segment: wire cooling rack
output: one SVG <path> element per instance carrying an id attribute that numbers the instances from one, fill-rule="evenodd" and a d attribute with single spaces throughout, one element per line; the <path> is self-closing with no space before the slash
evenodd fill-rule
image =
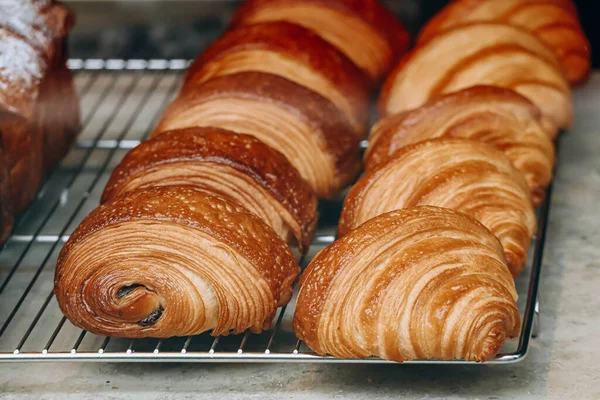
<path id="1" fill-rule="evenodd" d="M 313 362 L 336 363 L 388 363 L 378 358 L 344 360 L 318 356 L 294 336 L 292 325 L 295 297 L 289 305 L 278 310 L 271 329 L 260 334 L 246 333 L 242 335 L 214 338 L 208 333 L 195 336 L 166 339 L 122 339 L 97 336 L 75 327 L 62 316 L 53 293 L 53 276 L 58 253 L 71 232 L 88 213 L 98 205 L 102 190 L 112 170 L 128 150 L 146 138 L 163 109 L 176 94 L 188 62 L 183 60 L 70 60 L 69 65 L 76 73 L 76 85 L 81 97 L 83 127 L 78 140 L 60 166 L 49 174 L 34 203 L 17 222 L 13 234 L 0 251 L 0 361 L 103 361 L 144 362 Z M 546 202 L 537 210 L 539 225 L 537 235 L 532 245 L 526 268 L 516 281 L 519 297 L 519 309 L 523 318 L 520 336 L 508 342 L 497 356 L 484 364 L 516 363 L 526 356 L 532 336 L 535 332 L 539 310 L 538 289 L 551 191 L 549 189 Z M 334 240 L 341 204 L 340 200 L 321 203 L 319 227 L 308 254 L 300 261 L 304 267 L 316 253 Z M 471 363 L 465 361 L 415 360 L 406 364 L 460 364 Z"/>

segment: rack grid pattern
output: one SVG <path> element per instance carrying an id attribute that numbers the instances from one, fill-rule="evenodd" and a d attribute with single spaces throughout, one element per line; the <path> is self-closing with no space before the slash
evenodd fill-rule
<path id="1" fill-rule="evenodd" d="M 388 363 L 378 358 L 344 360 L 318 356 L 295 337 L 291 326 L 295 297 L 288 306 L 279 309 L 271 329 L 260 334 L 245 333 L 237 336 L 213 337 L 208 333 L 195 336 L 166 339 L 124 339 L 95 336 L 74 326 L 62 316 L 53 293 L 53 279 L 55 262 L 62 245 L 79 222 L 97 205 L 104 186 L 111 172 L 127 151 L 146 138 L 163 109 L 176 94 L 188 62 L 183 60 L 70 60 L 69 65 L 76 73 L 76 86 L 80 94 L 82 109 L 82 129 L 78 140 L 62 163 L 48 175 L 35 201 L 24 215 L 17 221 L 13 235 L 0 250 L 0 361 L 106 361 L 147 362 L 302 362 L 347 363 Z M 520 336 L 506 344 L 499 355 L 484 364 L 500 364 L 520 361 L 527 355 L 531 337 L 535 334 L 539 304 L 537 295 L 551 192 L 549 188 L 546 202 L 538 210 L 538 231 L 530 251 L 528 265 L 516 282 L 520 297 L 519 307 L 523 320 Z M 320 203 L 321 220 L 309 253 L 300 261 L 304 267 L 321 248 L 333 242 L 342 199 Z M 416 360 L 406 364 L 464 364 L 466 361 Z"/>

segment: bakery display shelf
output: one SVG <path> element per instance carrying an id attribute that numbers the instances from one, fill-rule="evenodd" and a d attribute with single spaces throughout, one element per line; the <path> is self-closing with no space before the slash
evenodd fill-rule
<path id="1" fill-rule="evenodd" d="M 295 337 L 292 328 L 295 297 L 289 305 L 278 310 L 271 329 L 259 334 L 247 332 L 242 335 L 215 338 L 206 333 L 196 336 L 165 339 L 127 339 L 100 337 L 77 328 L 63 317 L 52 291 L 55 264 L 59 251 L 71 232 L 98 203 L 104 186 L 112 170 L 128 150 L 146 138 L 163 109 L 175 95 L 188 64 L 187 60 L 70 60 L 69 65 L 76 73 L 76 84 L 82 103 L 82 128 L 78 140 L 60 166 L 49 173 L 34 203 L 16 222 L 13 234 L 0 250 L 0 361 L 71 361 L 150 362 L 230 362 L 249 363 L 272 362 L 355 363 L 389 363 L 378 358 L 360 359 L 342 359 L 318 356 Z M 522 325 L 519 337 L 508 342 L 494 359 L 480 365 L 513 363 L 524 359 L 538 327 L 539 299 L 538 293 L 551 191 L 550 187 L 545 203 L 537 210 L 539 226 L 530 251 L 526 268 L 516 281 Z M 334 240 L 337 220 L 342 204 L 341 200 L 320 203 L 320 219 L 317 233 L 308 253 L 301 261 L 303 268 L 317 252 Z M 415 360 L 405 364 L 476 364 L 467 361 Z"/>

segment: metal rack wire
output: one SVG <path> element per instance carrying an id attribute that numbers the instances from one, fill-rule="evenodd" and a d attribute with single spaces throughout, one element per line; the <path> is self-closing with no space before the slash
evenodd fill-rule
<path id="1" fill-rule="evenodd" d="M 122 339 L 96 336 L 76 328 L 61 314 L 52 291 L 54 268 L 58 252 L 72 230 L 97 205 L 103 188 L 112 170 L 128 150 L 145 138 L 163 109 L 176 93 L 188 62 L 184 60 L 70 60 L 69 66 L 76 71 L 76 83 L 82 102 L 83 128 L 76 144 L 60 166 L 50 173 L 32 206 L 17 222 L 14 233 L 0 251 L 0 361 L 57 361 L 268 362 L 381 363 L 388 363 L 378 358 L 343 360 L 332 357 L 320 357 L 296 339 L 291 326 L 295 300 L 279 310 L 271 329 L 259 335 L 248 332 L 240 336 L 212 337 L 208 334 L 163 340 L 153 339 Z M 485 364 L 500 364 L 520 361 L 526 356 L 539 312 L 538 289 L 551 191 L 548 190 L 547 200 L 538 211 L 539 225 L 526 269 L 517 280 L 517 289 L 520 295 L 519 308 L 524 318 L 519 338 L 506 344 L 498 356 Z M 308 254 L 301 262 L 305 265 L 320 250 L 334 239 L 335 225 L 342 201 L 332 201 L 321 204 L 322 216 L 317 234 Z M 408 364 L 462 364 L 466 361 L 416 360 Z"/>

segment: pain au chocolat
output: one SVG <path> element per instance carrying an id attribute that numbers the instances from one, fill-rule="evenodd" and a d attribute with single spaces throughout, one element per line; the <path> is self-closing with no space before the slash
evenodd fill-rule
<path id="1" fill-rule="evenodd" d="M 115 169 L 105 188 L 102 198 L 103 203 L 134 190 L 160 186 L 186 185 L 222 196 L 244 207 L 258 216 L 269 225 L 287 242 L 291 236 L 295 238 L 301 252 L 306 251 L 313 235 L 317 219 L 317 200 L 310 187 L 282 154 L 251 136 L 215 128 L 190 128 L 165 132 L 141 144 L 129 152 Z"/>
<path id="2" fill-rule="evenodd" d="M 299 267 L 289 248 L 274 231 L 257 216 L 225 198 L 182 186 L 169 186 L 133 191 L 102 205 L 91 213 L 72 234 L 59 255 L 55 279 L 55 293 L 61 310 L 73 324 L 94 334 L 123 337 L 165 337 L 191 335 L 211 330 L 213 335 L 237 334 L 249 329 L 258 333 L 268 325 L 278 307 L 288 302 L 292 295 L 292 285 L 299 273 Z"/>
<path id="3" fill-rule="evenodd" d="M 576 8 L 571 0 L 495 0 L 491 1 L 477 0 L 454 0 L 428 22 L 419 35 L 418 43 L 422 44 L 441 32 L 456 26 L 476 21 L 494 21 L 514 25 L 529 30 L 555 51 L 566 77 L 572 85 L 582 84 L 587 80 L 590 70 L 590 45 L 580 24 Z"/>
<path id="4" fill-rule="evenodd" d="M 327 99 L 304 87 L 276 75 L 259 72 L 242 72 L 215 78 L 190 90 L 185 91 L 167 108 L 153 134 L 157 135 L 164 131 L 189 127 L 206 126 L 217 127 L 254 136 L 269 146 L 281 152 L 312 187 L 317 196 L 324 198 L 333 196 L 352 181 L 360 170 L 359 146 L 361 135 L 356 132 L 344 114 Z"/>
<path id="5" fill-rule="evenodd" d="M 314 91 L 329 100 L 339 108 L 352 123 L 357 131 L 365 132 L 368 114 L 368 98 L 369 86 L 362 73 L 353 63 L 331 45 L 313 32 L 300 26 L 283 21 L 276 21 L 244 26 L 228 31 L 197 58 L 188 71 L 183 90 L 202 84 L 212 78 L 247 71 L 258 71 L 278 75 Z"/>
<path id="6" fill-rule="evenodd" d="M 232 23 L 233 27 L 271 21 L 287 21 L 304 27 L 311 30 L 333 45 L 357 65 L 374 82 L 380 81 L 391 68 L 396 60 L 407 50 L 410 43 L 410 35 L 395 16 L 377 0 L 248 0 L 240 7 L 234 16 Z"/>
<path id="7" fill-rule="evenodd" d="M 531 33 L 523 29 L 505 24 L 482 22 L 455 27 L 433 37 L 407 55 L 388 77 L 380 98 L 380 111 L 383 116 L 419 107 L 435 97 L 477 85 L 497 86 L 513 90 L 526 97 L 539 107 L 547 122 L 547 127 L 550 131 L 569 128 L 572 122 L 573 114 L 570 87 L 563 74 L 553 51 Z"/>
<path id="8" fill-rule="evenodd" d="M 530 200 L 529 189 L 524 179 L 503 153 L 484 143 L 463 139 L 442 139 L 429 140 L 402 147 L 385 163 L 367 172 L 351 189 L 345 200 L 339 224 L 339 235 L 343 236 L 373 217 L 395 210 L 427 205 L 454 209 L 474 217 L 491 231 L 501 242 L 511 273 L 516 276 L 524 267 L 531 239 L 536 230 L 536 216 Z"/>
<path id="9" fill-rule="evenodd" d="M 517 336 L 521 320 L 516 304 L 517 294 L 499 242 L 485 227 L 469 216 L 452 210 L 433 207 L 416 207 L 391 212 L 373 218 L 323 250 L 312 261 L 302 275 L 294 317 L 294 328 L 298 337 L 319 354 L 328 354 L 342 358 L 363 358 L 374 356 L 398 362 L 416 359 L 460 359 L 479 361 L 489 360 L 499 351 L 506 338 Z"/>
<path id="10" fill-rule="evenodd" d="M 369 146 L 365 155 L 366 168 L 371 169 L 386 162 L 396 151 L 409 144 L 437 137 L 457 137 L 471 139 L 487 143 L 504 152 L 516 167 L 524 176 L 530 188 L 534 205 L 540 205 L 545 196 L 545 190 L 551 181 L 555 155 L 554 145 L 543 127 L 540 110 L 524 97 L 511 90 L 487 86 L 476 86 L 438 97 L 416 109 L 391 115 L 382 119 L 372 128 L 369 139 Z"/>

